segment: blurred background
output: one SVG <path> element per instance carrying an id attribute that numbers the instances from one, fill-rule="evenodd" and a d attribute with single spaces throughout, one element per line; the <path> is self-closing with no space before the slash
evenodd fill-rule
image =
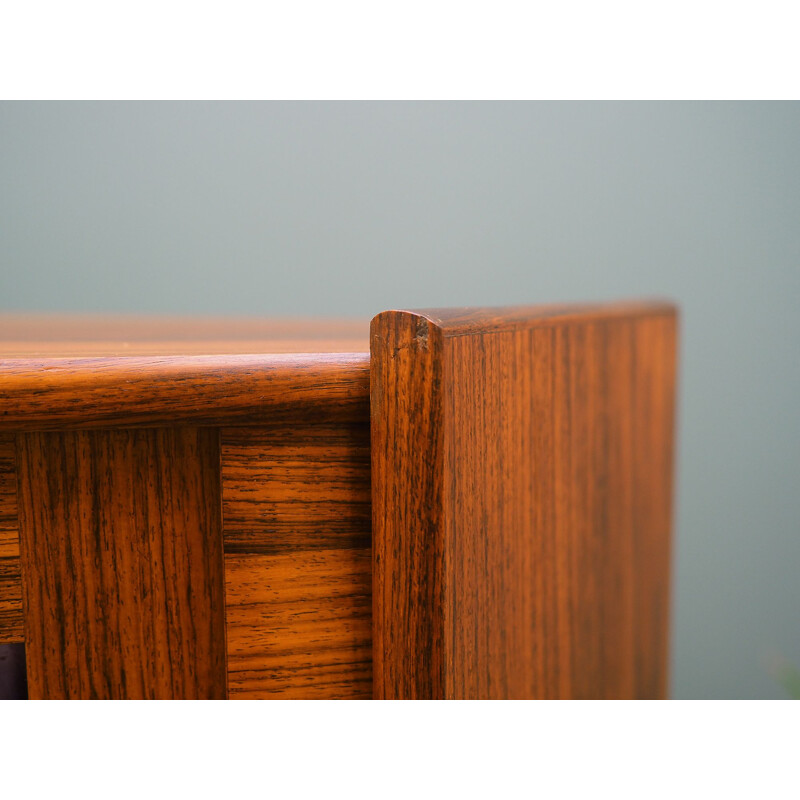
<path id="1" fill-rule="evenodd" d="M 189 314 L 370 316 L 386 308 L 537 303 L 663 296 L 677 300 L 682 312 L 672 650 L 672 695 L 677 698 L 785 698 L 775 668 L 783 660 L 800 663 L 800 103 L 499 102 L 225 103 L 0 103 L 0 311 L 87 311 Z"/>

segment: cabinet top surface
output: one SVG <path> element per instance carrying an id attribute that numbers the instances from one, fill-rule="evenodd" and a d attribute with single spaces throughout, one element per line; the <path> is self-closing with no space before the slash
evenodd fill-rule
<path id="1" fill-rule="evenodd" d="M 369 320 L 344 319 L 208 317 L 39 314 L 1 313 L 0 318 L 0 359 L 8 359 L 103 358 L 139 356 L 267 355 L 271 354 L 369 352 Z"/>
<path id="2" fill-rule="evenodd" d="M 369 322 L 354 320 L 157 317 L 82 315 L 0 314 L 0 429 L 11 430 L 117 427 L 186 424 L 244 424 L 278 420 L 293 414 L 366 416 L 369 392 Z"/>
<path id="3" fill-rule="evenodd" d="M 369 420 L 370 324 L 367 320 L 333 320 L 300 318 L 148 317 L 119 315 L 7 314 L 0 314 L 0 430 L 124 427 L 163 425 L 284 424 L 300 416 L 322 422 L 333 419 Z M 531 328 L 676 313 L 671 303 L 649 301 L 617 304 L 444 309 L 383 312 L 391 318 L 409 315 L 417 320 L 417 340 L 426 343 L 429 329 L 446 338 Z M 379 331 L 383 314 L 372 320 Z"/>

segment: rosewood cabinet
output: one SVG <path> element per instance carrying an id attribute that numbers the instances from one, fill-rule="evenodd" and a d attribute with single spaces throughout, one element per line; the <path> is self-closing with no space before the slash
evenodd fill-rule
<path id="1" fill-rule="evenodd" d="M 367 324 L 347 322 L 0 316 L 0 638 L 8 684 L 23 651 L 28 695 L 37 698 L 656 698 L 666 693 L 676 315 L 670 304 L 651 302 L 613 305 L 383 312 Z"/>

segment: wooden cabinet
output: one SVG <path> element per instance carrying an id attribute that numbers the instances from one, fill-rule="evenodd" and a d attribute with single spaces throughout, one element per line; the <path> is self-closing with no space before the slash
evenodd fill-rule
<path id="1" fill-rule="evenodd" d="M 28 694 L 33 698 L 483 698 L 660 697 L 666 694 L 676 313 L 668 303 L 383 312 L 371 322 L 142 319 L 0 316 L 0 644 L 24 643 Z"/>

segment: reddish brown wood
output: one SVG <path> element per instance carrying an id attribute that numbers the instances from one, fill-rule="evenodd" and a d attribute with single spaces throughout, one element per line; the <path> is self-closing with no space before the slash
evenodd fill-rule
<path id="1" fill-rule="evenodd" d="M 222 469 L 229 691 L 232 698 L 365 698 L 372 697 L 369 427 L 366 415 L 361 422 L 333 426 L 300 424 L 283 427 L 224 429 L 222 433 Z"/>
<path id="2" fill-rule="evenodd" d="M 0 433 L 0 644 L 19 642 L 23 641 L 22 589 L 20 568 L 15 469 L 15 448 L 13 435 Z"/>
<path id="3" fill-rule="evenodd" d="M 371 694 L 371 574 L 374 570 L 375 697 L 655 697 L 665 693 L 675 311 L 664 303 L 619 306 L 439 310 L 382 313 L 373 323 L 372 363 L 357 325 L 296 322 L 0 318 L 0 430 L 0 505 L 0 568 L 16 563 L 12 433 L 16 435 L 31 696 L 223 697 L 226 674 L 234 697 L 361 697 Z M 371 370 L 375 547 L 370 560 L 369 376 Z M 216 432 L 195 426 L 232 426 L 223 430 L 222 473 Z M 223 611 L 222 503 L 224 510 L 226 607 Z M 8 591 L 0 576 L 0 637 Z M 225 665 L 225 616 L 229 657 Z"/>
<path id="4" fill-rule="evenodd" d="M 361 419 L 368 413 L 369 361 L 366 324 L 344 321 L 148 318 L 18 315 L 0 315 L 0 430 L 49 430 L 188 425 L 251 424 L 298 418 Z"/>
<path id="5" fill-rule="evenodd" d="M 32 359 L 5 359 L 0 366 L 0 429 L 45 430 L 169 426 L 178 424 L 217 425 L 223 422 L 252 423 L 302 418 L 359 419 L 368 414 L 369 356 L 365 354 L 281 354 L 260 356 L 229 355 L 225 356 L 138 357 L 36 360 Z"/>
<path id="6" fill-rule="evenodd" d="M 226 689 L 218 431 L 178 427 L 174 429 L 39 433 L 18 435 L 18 483 L 29 691 L 31 698 L 224 698 Z"/>
<path id="7" fill-rule="evenodd" d="M 666 690 L 675 337 L 675 312 L 668 304 L 651 304 L 582 308 L 386 312 L 373 319 L 371 390 L 374 560 L 374 674 L 376 698 L 559 698 L 664 697 Z"/>
<path id="8" fill-rule="evenodd" d="M 369 349 L 367 320 L 338 320 L 314 318 L 295 318 L 199 317 L 84 314 L 80 315 L 13 313 L 3 312 L 0 316 L 0 353 L 5 357 L 73 358 L 80 357 L 213 355 L 253 354 L 365 352 Z"/>

